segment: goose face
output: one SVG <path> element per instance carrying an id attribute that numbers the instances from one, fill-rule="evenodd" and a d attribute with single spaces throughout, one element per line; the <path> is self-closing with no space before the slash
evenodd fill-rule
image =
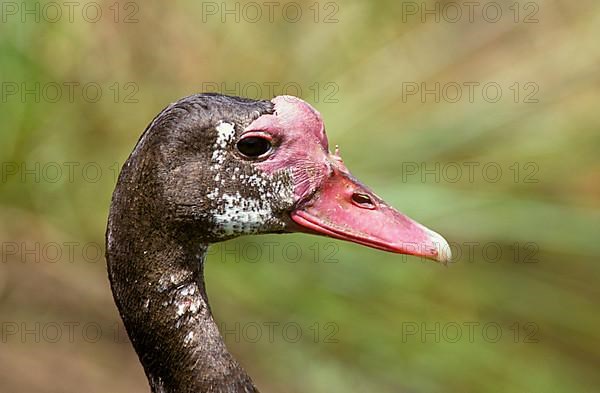
<path id="1" fill-rule="evenodd" d="M 193 223 L 205 241 L 215 242 L 246 234 L 281 232 L 305 232 L 337 238 L 392 252 L 416 255 L 445 262 L 450 258 L 448 244 L 441 236 L 410 219 L 390 206 L 352 176 L 337 153 L 330 153 L 323 122 L 319 113 L 307 103 L 296 97 L 286 96 L 275 97 L 271 102 L 237 101 L 231 97 L 209 96 L 214 102 L 208 105 L 193 105 L 177 110 L 177 103 L 163 111 L 150 127 L 155 129 L 163 143 L 148 143 L 160 150 L 159 168 L 154 170 L 159 176 L 164 200 L 176 222 Z"/>
<path id="2" fill-rule="evenodd" d="M 263 115 L 246 128 L 242 137 L 263 134 L 275 141 L 276 151 L 271 152 L 273 156 L 255 164 L 265 173 L 274 174 L 285 170 L 292 180 L 294 205 L 288 213 L 292 221 L 286 226 L 287 230 L 305 232 L 337 238 L 392 252 L 416 255 L 447 263 L 451 256 L 448 244 L 443 237 L 412 220 L 388 205 L 367 187 L 354 178 L 344 164 L 337 150 L 331 155 L 323 122 L 319 113 L 307 103 L 295 97 L 281 96 L 273 99 L 275 114 Z"/>

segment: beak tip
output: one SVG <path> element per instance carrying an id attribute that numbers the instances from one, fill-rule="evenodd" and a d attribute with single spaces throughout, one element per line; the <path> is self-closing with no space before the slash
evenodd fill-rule
<path id="1" fill-rule="evenodd" d="M 438 250 L 437 260 L 445 265 L 446 265 L 450 262 L 452 258 L 452 254 L 448 243 L 440 236 L 440 237 L 443 242 L 437 243 L 436 242 L 437 252 Z"/>
<path id="2" fill-rule="evenodd" d="M 439 262 L 446 265 L 451 261 L 452 257 L 452 252 L 449 244 L 446 239 L 436 232 L 418 223 L 415 224 L 424 232 L 426 237 L 427 251 L 424 256 L 429 259 Z"/>
<path id="3" fill-rule="evenodd" d="M 436 255 L 434 259 L 437 261 L 446 265 L 451 261 L 452 257 L 452 252 L 449 244 L 444 237 L 437 233 L 428 229 L 429 234 L 432 242 L 435 247 L 436 251 Z"/>

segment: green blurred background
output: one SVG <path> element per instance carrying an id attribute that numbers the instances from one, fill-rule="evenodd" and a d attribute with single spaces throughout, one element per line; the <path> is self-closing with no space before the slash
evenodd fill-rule
<path id="1" fill-rule="evenodd" d="M 266 236 L 238 239 L 212 248 L 207 267 L 207 285 L 215 317 L 227 330 L 227 344 L 263 392 L 600 392 L 599 276 L 600 236 L 600 115 L 600 5 L 593 1 L 475 2 L 472 21 L 465 3 L 380 1 L 228 3 L 226 14 L 223 2 L 119 2 L 86 2 L 57 8 L 44 2 L 3 2 L 0 29 L 1 126 L 0 239 L 2 250 L 0 265 L 0 392 L 147 392 L 147 383 L 136 356 L 126 340 L 110 293 L 102 253 L 107 212 L 117 172 L 151 118 L 170 102 L 203 89 L 266 99 L 285 93 L 302 96 L 323 114 L 331 144 L 339 144 L 345 161 L 354 174 L 404 213 L 443 234 L 453 245 L 455 259 L 447 266 L 305 235 Z"/>

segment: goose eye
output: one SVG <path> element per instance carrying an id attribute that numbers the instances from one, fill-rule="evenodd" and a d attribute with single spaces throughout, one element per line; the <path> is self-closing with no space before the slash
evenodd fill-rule
<path id="1" fill-rule="evenodd" d="M 263 137 L 254 136 L 250 136 L 242 139 L 236 143 L 236 147 L 240 153 L 247 157 L 254 158 L 260 157 L 270 151 L 272 147 L 271 141 Z"/>

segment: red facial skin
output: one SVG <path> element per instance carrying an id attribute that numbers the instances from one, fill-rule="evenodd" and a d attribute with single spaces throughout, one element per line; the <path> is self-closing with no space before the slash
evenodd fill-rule
<path id="1" fill-rule="evenodd" d="M 451 259 L 450 249 L 444 238 L 392 208 L 352 176 L 337 153 L 331 154 L 328 148 L 328 142 L 320 114 L 309 104 L 298 98 L 290 96 L 277 96 L 272 101 L 275 106 L 275 114 L 260 116 L 245 129 L 244 134 L 265 135 L 272 139 L 275 148 L 273 154 L 256 165 L 265 172 L 272 173 L 286 169 L 291 169 L 296 205 L 290 216 L 300 231 L 341 239 L 392 252 L 419 256 L 445 263 Z"/>

